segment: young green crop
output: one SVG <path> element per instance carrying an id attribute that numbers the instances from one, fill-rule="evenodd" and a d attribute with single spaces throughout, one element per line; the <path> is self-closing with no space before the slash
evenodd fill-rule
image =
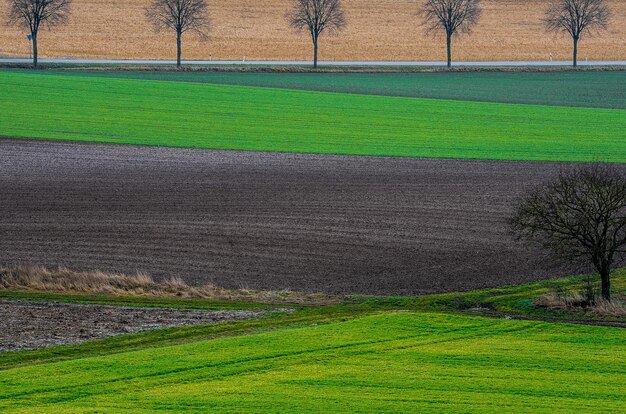
<path id="1" fill-rule="evenodd" d="M 392 156 L 521 160 L 626 162 L 626 111 L 617 110 L 483 103 L 297 91 L 247 87 L 86 77 L 48 75 L 3 71 L 0 76 L 0 136 L 219 149 Z"/>
<path id="2" fill-rule="evenodd" d="M 479 72 L 358 73 L 276 73 L 254 72 L 190 72 L 168 71 L 62 70 L 45 72 L 50 74 L 95 77 L 102 77 L 223 84 L 359 94 L 490 102 L 603 108 L 626 109 L 626 71 L 506 72 L 483 71 Z"/>
<path id="3" fill-rule="evenodd" d="M 230 338 L 12 369 L 0 372 L 0 411 L 5 412 L 147 412 L 161 410 L 195 412 L 459 412 L 600 412 L 622 412 L 626 410 L 626 331 L 620 329 L 421 313 L 387 313 L 339 323 Z"/>

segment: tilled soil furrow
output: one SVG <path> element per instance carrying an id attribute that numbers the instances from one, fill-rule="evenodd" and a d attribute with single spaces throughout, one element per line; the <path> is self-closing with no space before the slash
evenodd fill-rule
<path id="1" fill-rule="evenodd" d="M 0 352 L 28 349 L 83 342 L 88 340 L 122 334 L 133 333 L 156 328 L 208 324 L 254 318 L 268 313 L 268 311 L 228 310 L 217 311 L 127 307 L 95 305 L 68 304 L 49 302 L 0 301 L 0 316 L 3 321 L 3 328 L 0 332 Z"/>
<path id="2" fill-rule="evenodd" d="M 542 251 L 514 241 L 506 225 L 517 199 L 530 189 L 574 165 L 563 163 L 416 159 L 215 151 L 0 139 L 0 265 L 32 264 L 127 273 L 142 271 L 160 279 L 178 275 L 190 283 L 277 290 L 325 291 L 331 293 L 410 294 L 474 289 L 567 275 L 576 270 L 555 262 Z"/>

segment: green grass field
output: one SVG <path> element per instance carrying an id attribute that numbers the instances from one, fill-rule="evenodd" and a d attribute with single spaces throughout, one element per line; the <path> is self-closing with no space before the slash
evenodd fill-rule
<path id="1" fill-rule="evenodd" d="M 623 412 L 626 406 L 626 330 L 618 328 L 501 319 L 467 314 L 460 311 L 470 305 L 490 306 L 495 313 L 589 321 L 599 320 L 589 314 L 573 314 L 533 309 L 532 300 L 558 286 L 577 293 L 585 276 L 576 277 L 461 293 L 412 297 L 357 297 L 338 305 L 314 306 L 295 305 L 294 313 L 278 313 L 266 318 L 213 325 L 162 329 L 53 348 L 0 354 L 0 412 L 9 412 L 208 412 L 558 412 Z M 0 298 L 18 300 L 47 300 L 69 302 L 207 309 L 256 308 L 270 305 L 182 299 L 18 292 L 0 292 Z M 614 273 L 614 294 L 626 294 L 626 268 Z"/>
<path id="2" fill-rule="evenodd" d="M 300 73 L 190 72 L 167 71 L 63 70 L 45 72 L 51 74 L 77 76 L 102 77 L 205 83 L 294 89 L 301 90 L 392 96 L 526 104 L 626 109 L 626 71 L 602 72 L 478 72 L 358 73 Z"/>
<path id="3" fill-rule="evenodd" d="M 79 76 L 63 76 L 0 70 L 0 136 L 219 149 L 389 156 L 526 160 L 626 162 L 626 110 L 522 105 L 331 93 L 182 82 L 171 82 Z"/>
<path id="4" fill-rule="evenodd" d="M 117 412 L 132 413 L 161 411 L 214 412 L 466 412 L 622 412 L 626 410 L 626 331 L 620 329 L 480 318 L 439 314 L 401 312 L 372 315 L 344 322 L 193 343 L 5 370 L 0 372 L 0 410 L 7 413 L 28 412 Z"/>

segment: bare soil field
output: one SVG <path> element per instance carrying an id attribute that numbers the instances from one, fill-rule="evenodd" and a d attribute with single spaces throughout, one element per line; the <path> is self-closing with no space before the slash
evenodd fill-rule
<path id="1" fill-rule="evenodd" d="M 133 333 L 150 329 L 179 326 L 206 324 L 246 319 L 260 316 L 268 311 L 231 310 L 225 311 L 189 310 L 109 306 L 99 305 L 68 304 L 45 302 L 0 301 L 0 317 L 3 322 L 3 327 L 0 331 L 0 351 L 12 351 L 83 342 L 88 340 L 121 334 Z"/>
<path id="2" fill-rule="evenodd" d="M 0 143 L 0 266 L 28 265 L 65 266 L 74 269 L 132 273 L 142 271 L 160 280 L 178 276 L 193 284 L 211 283 L 225 287 L 336 293 L 407 294 L 467 290 L 568 275 L 574 270 L 553 262 L 542 253 L 513 241 L 506 224 L 515 201 L 526 189 L 554 176 L 569 164 L 554 163 L 411 159 L 215 151 L 2 139 Z"/>
<path id="3" fill-rule="evenodd" d="M 155 33 L 144 18 L 144 9 L 150 0 L 75 0 L 69 25 L 51 31 L 42 31 L 40 41 L 42 57 L 57 58 L 169 59 L 175 56 L 175 37 L 169 32 Z M 209 2 L 212 27 L 208 40 L 202 42 L 198 37 L 188 36 L 183 40 L 185 59 L 241 60 L 302 60 L 310 58 L 311 46 L 307 35 L 294 33 L 286 22 L 285 15 L 291 4 L 291 0 L 217 0 Z M 444 39 L 434 39 L 426 35 L 417 16 L 421 2 L 414 0 L 344 0 L 349 25 L 340 36 L 326 37 L 321 42 L 320 60 L 367 61 L 430 61 L 445 59 Z M 548 60 L 551 53 L 554 60 L 568 60 L 571 56 L 569 38 L 546 33 L 541 23 L 548 0 L 483 0 L 483 15 L 479 25 L 471 36 L 464 36 L 455 41 L 454 59 L 469 61 Z M 609 31 L 582 39 L 579 60 L 626 60 L 626 2 L 622 0 L 606 0 L 614 13 Z M 0 26 L 0 57 L 28 57 L 30 52 L 25 30 L 4 25 Z M 0 3 L 0 15 L 6 15 L 6 1 Z"/>

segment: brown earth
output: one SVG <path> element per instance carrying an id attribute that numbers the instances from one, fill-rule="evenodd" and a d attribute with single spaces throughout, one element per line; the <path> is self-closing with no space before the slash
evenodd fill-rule
<path id="1" fill-rule="evenodd" d="M 69 24 L 53 31 L 43 31 L 40 37 L 42 57 L 158 59 L 173 58 L 175 49 L 175 37 L 170 33 L 155 34 L 144 18 L 144 8 L 150 0 L 74 0 L 73 13 Z M 188 35 L 184 40 L 184 57 L 190 59 L 304 60 L 310 58 L 311 49 L 307 35 L 294 33 L 285 22 L 285 14 L 291 5 L 291 0 L 214 0 L 209 2 L 212 27 L 207 42 Z M 441 60 L 445 58 L 444 41 L 426 36 L 416 14 L 422 2 L 415 0 L 344 0 L 349 25 L 340 36 L 324 38 L 320 50 L 322 60 L 367 61 L 420 61 Z M 570 60 L 570 41 L 565 37 L 546 33 L 541 22 L 548 0 L 483 0 L 484 12 L 479 26 L 471 36 L 465 36 L 455 41 L 454 59 L 470 61 L 529 60 L 548 60 L 551 52 L 555 60 Z M 626 0 L 606 0 L 614 13 L 609 31 L 583 39 L 580 51 L 580 60 L 625 60 L 626 54 Z M 23 29 L 0 25 L 0 57 L 29 56 L 29 46 Z M 0 15 L 4 15 L 7 9 L 6 2 L 0 1 Z"/>
<path id="2" fill-rule="evenodd" d="M 93 339 L 122 334 L 133 333 L 156 328 L 208 324 L 254 318 L 267 313 L 267 311 L 232 310 L 224 311 L 188 310 L 91 305 L 38 302 L 0 301 L 0 318 L 3 324 L 0 330 L 0 351 L 12 351 L 83 342 Z"/>
<path id="3" fill-rule="evenodd" d="M 558 266 L 542 252 L 514 241 L 506 224 L 516 201 L 529 188 L 552 177 L 572 165 L 557 163 L 385 158 L 194 150 L 2 139 L 0 145 L 0 266 L 28 265 L 65 266 L 74 269 L 129 273 L 144 272 L 162 281 L 176 276 L 196 285 L 211 283 L 220 287 L 338 293 L 407 294 L 467 290 L 569 275 L 576 269 Z"/>

